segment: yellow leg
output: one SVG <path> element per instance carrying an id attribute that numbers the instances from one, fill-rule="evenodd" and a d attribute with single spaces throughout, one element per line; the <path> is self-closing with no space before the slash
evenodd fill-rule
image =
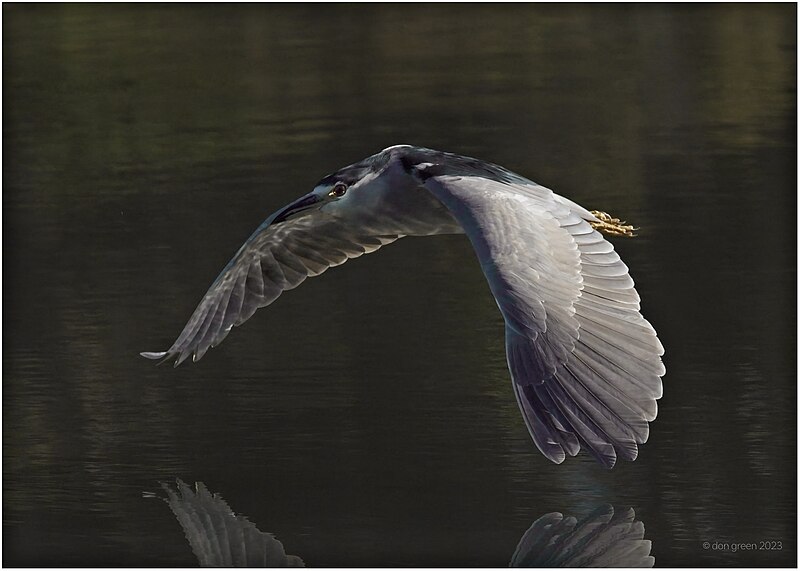
<path id="1" fill-rule="evenodd" d="M 614 236 L 635 237 L 634 231 L 638 229 L 631 225 L 627 225 L 625 222 L 613 217 L 607 213 L 600 211 L 590 211 L 599 221 L 589 221 L 590 225 L 597 230 L 608 235 Z"/>

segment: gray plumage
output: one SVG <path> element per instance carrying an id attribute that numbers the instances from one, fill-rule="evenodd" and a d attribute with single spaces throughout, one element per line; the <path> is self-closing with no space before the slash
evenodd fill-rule
<path id="1" fill-rule="evenodd" d="M 506 352 L 516 397 L 534 442 L 547 458 L 558 463 L 583 448 L 608 468 L 619 458 L 634 460 L 648 436 L 648 422 L 656 418 L 656 400 L 662 396 L 663 349 L 652 326 L 640 315 L 640 300 L 626 266 L 610 244 L 592 225 L 599 220 L 586 209 L 538 184 L 498 166 L 475 159 L 416 147 L 394 146 L 322 179 L 314 191 L 271 215 L 242 246 L 205 295 L 177 340 L 167 351 L 141 354 L 152 359 L 175 359 L 176 366 L 192 355 L 195 361 L 261 307 L 271 304 L 281 293 L 330 268 L 406 236 L 467 233 L 506 324 Z"/>

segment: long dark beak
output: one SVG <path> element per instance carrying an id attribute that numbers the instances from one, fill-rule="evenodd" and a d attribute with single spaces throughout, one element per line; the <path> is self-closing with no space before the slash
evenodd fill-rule
<path id="1" fill-rule="evenodd" d="M 313 193 L 311 193 L 304 196 L 292 203 L 288 205 L 277 214 L 271 223 L 276 224 L 287 220 L 293 216 L 310 209 L 322 201 L 322 199 Z"/>

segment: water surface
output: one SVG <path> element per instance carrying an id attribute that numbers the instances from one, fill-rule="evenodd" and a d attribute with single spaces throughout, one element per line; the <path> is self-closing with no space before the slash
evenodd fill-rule
<path id="1" fill-rule="evenodd" d="M 691 6 L 200 6 L 5 5 L 3 9 L 3 307 L 3 532 L 5 565 L 193 565 L 196 561 L 165 504 L 141 497 L 164 480 L 203 481 L 311 565 L 506 565 L 524 531 L 543 513 L 561 512 L 581 519 L 603 504 L 632 506 L 645 525 L 657 566 L 796 564 L 796 6 L 786 4 Z M 472 155 L 499 163 L 592 208 L 607 210 L 641 227 L 638 239 L 616 242 L 667 351 L 664 399 L 638 460 L 607 471 L 584 455 L 553 466 L 534 448 L 516 406 L 505 364 L 502 321 L 466 237 L 406 239 L 309 281 L 257 315 L 196 364 L 156 367 L 137 352 L 168 347 L 219 270 L 259 222 L 330 172 L 398 142 Z M 780 541 L 781 550 L 703 549 L 703 543 Z"/>

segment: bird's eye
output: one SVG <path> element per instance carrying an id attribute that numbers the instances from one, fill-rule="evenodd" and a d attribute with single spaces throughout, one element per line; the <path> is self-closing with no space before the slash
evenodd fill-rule
<path id="1" fill-rule="evenodd" d="M 342 197 L 346 193 L 347 189 L 347 185 L 341 182 L 340 182 L 335 185 L 329 193 L 329 196 L 334 197 Z"/>

